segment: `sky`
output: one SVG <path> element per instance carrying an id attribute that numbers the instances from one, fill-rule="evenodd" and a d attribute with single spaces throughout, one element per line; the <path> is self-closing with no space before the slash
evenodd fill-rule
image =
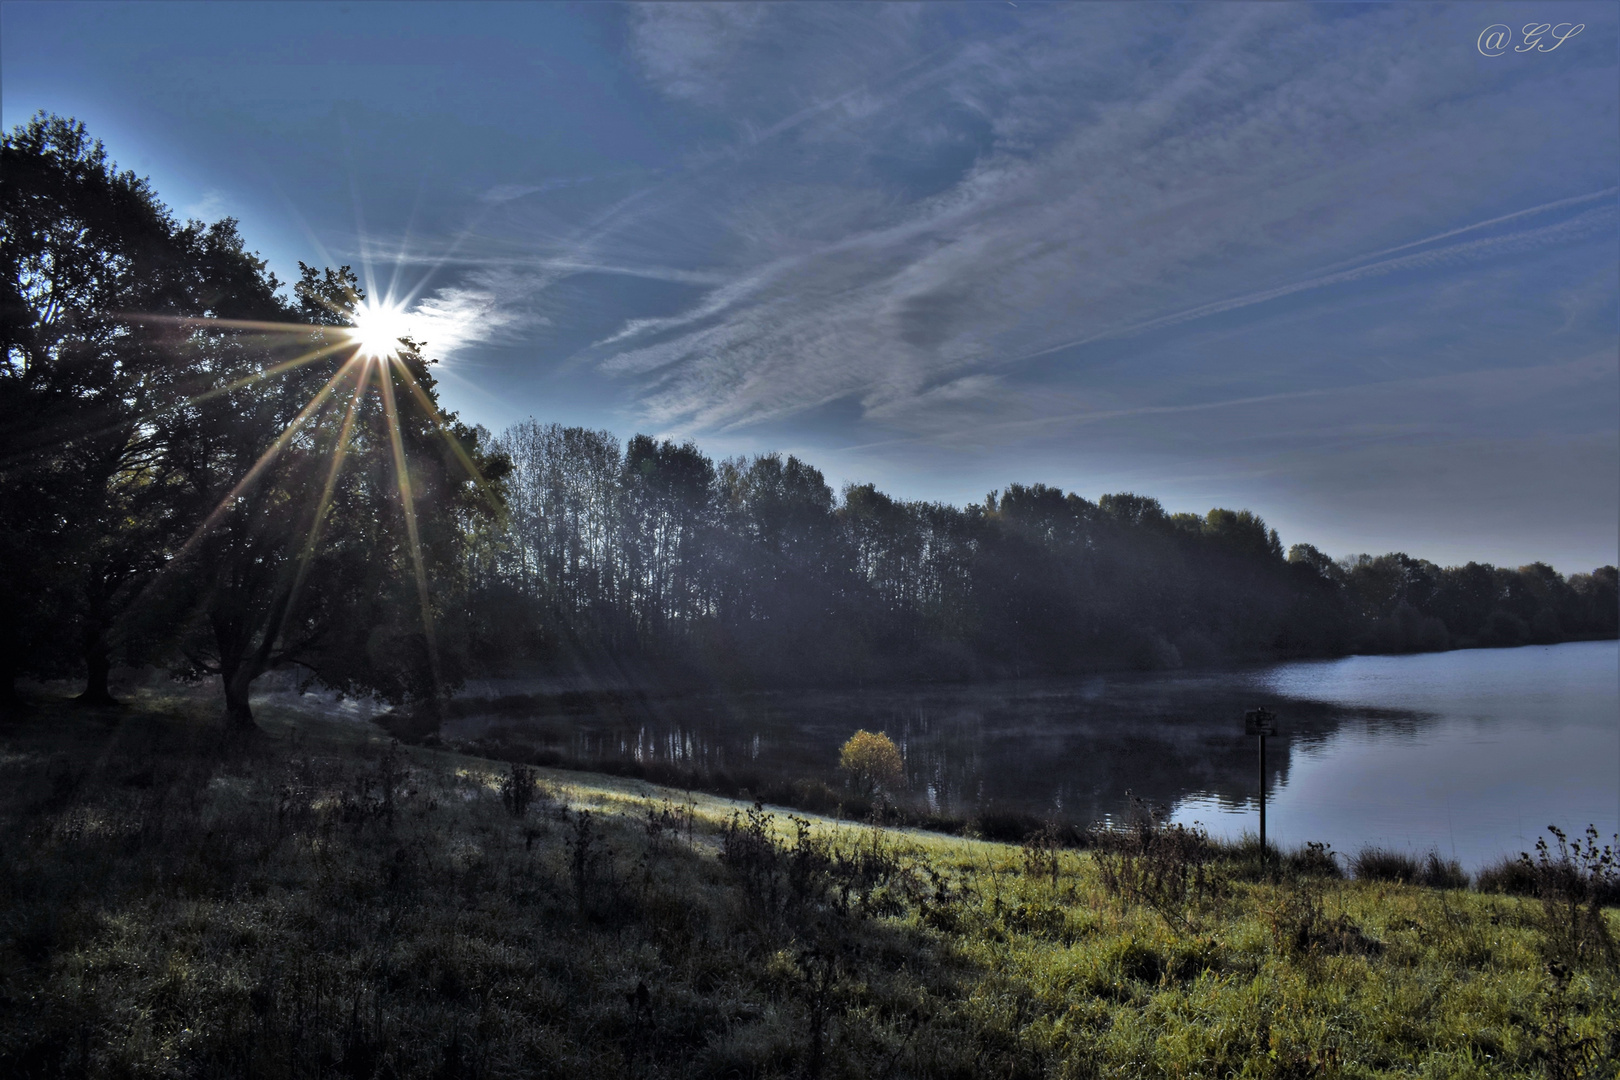
<path id="1" fill-rule="evenodd" d="M 494 432 L 526 418 L 694 441 L 713 457 L 783 451 L 818 465 L 833 485 L 871 482 L 898 498 L 969 504 L 1010 483 L 1046 483 L 1088 496 L 1135 490 L 1176 511 L 1252 508 L 1283 534 L 1337 555 L 1398 550 L 1441 563 L 1546 561 L 1567 574 L 1617 562 L 1620 538 L 1620 7 L 1608 3 L 1472 4 L 753 4 L 21 3 L 0 3 L 0 119 L 8 130 L 40 110 L 78 118 L 183 217 L 231 217 L 284 281 L 304 263 L 354 265 L 374 296 L 396 299 L 437 358 L 445 404 Z"/>

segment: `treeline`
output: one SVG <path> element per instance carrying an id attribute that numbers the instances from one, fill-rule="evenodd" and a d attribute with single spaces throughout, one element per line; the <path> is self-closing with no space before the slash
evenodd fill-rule
<path id="1" fill-rule="evenodd" d="M 624 445 L 611 433 L 528 421 L 489 442 L 509 463 L 505 517 L 473 550 L 469 600 L 478 665 L 488 671 L 543 670 L 708 683 L 756 684 L 1022 676 L 1125 667 L 1139 669 L 1362 652 L 1404 652 L 1614 636 L 1620 608 L 1614 566 L 1565 578 L 1541 563 L 1510 570 L 1479 564 L 1446 568 L 1398 554 L 1335 561 L 1307 544 L 1284 550 L 1278 533 L 1249 511 L 1168 514 L 1156 500 L 1132 494 L 1104 495 L 1096 502 L 1044 485 L 1013 485 L 968 508 L 892 499 L 871 485 L 848 486 L 837 498 L 819 471 L 796 458 L 773 455 L 712 461 L 696 447 L 637 435 Z"/>

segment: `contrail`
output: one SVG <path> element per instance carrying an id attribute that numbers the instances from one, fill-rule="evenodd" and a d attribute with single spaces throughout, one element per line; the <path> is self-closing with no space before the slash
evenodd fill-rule
<path id="1" fill-rule="evenodd" d="M 1298 282 L 1203 305 L 1123 327 L 1114 328 L 1032 352 L 1017 358 L 1020 362 L 1102 340 L 1130 336 L 1261 303 L 1303 291 L 1375 277 L 1407 269 L 1532 249 L 1552 243 L 1580 239 L 1620 219 L 1615 206 L 1597 207 L 1557 224 L 1386 259 L 1334 273 L 1321 274 Z M 1473 225 L 1390 251 L 1396 251 L 1433 242 L 1445 236 L 1452 236 L 1559 205 L 1551 204 Z M 1563 201 L 1563 206 L 1589 200 L 1597 195 Z"/>
<path id="2" fill-rule="evenodd" d="M 1377 259 L 1403 251 L 1517 219 L 1580 204 L 1620 193 L 1620 187 L 1610 187 L 1596 192 L 1554 201 L 1459 228 L 1430 237 L 1347 260 L 1324 267 L 1319 272 L 1329 272 L 1373 259 Z"/>

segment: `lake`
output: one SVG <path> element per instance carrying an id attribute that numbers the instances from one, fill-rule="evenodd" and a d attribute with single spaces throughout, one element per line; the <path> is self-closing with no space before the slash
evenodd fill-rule
<path id="1" fill-rule="evenodd" d="M 1268 742 L 1268 835 L 1283 846 L 1321 840 L 1348 854 L 1369 843 L 1454 857 L 1470 869 L 1531 847 L 1550 823 L 1576 833 L 1595 823 L 1606 838 L 1620 829 L 1620 649 L 1607 641 L 1536 647 L 1298 662 L 1235 670 L 1118 675 L 971 685 L 890 687 L 868 690 L 675 695 L 558 693 L 558 684 L 506 679 L 469 686 L 446 725 L 446 737 L 527 743 L 570 765 L 688 772 L 762 790 L 783 779 L 812 778 L 838 786 L 837 749 L 858 728 L 886 731 L 902 746 L 908 770 L 904 800 L 942 815 L 1025 814 L 1086 824 L 1120 816 L 1131 792 L 1225 838 L 1257 829 L 1255 740 L 1242 734 L 1242 712 L 1261 704 L 1280 715 L 1281 734 Z"/>
<path id="2" fill-rule="evenodd" d="M 1437 850 L 1473 870 L 1505 853 L 1529 850 L 1553 823 L 1573 834 L 1594 823 L 1607 841 L 1620 827 L 1620 651 L 1614 641 L 1285 664 L 1249 674 L 1252 684 L 1284 699 L 1329 702 L 1348 714 L 1332 731 L 1300 733 L 1292 737 L 1287 768 L 1276 775 L 1268 813 L 1268 835 L 1286 845 L 1319 839 L 1348 852 L 1367 842 L 1416 851 Z M 1214 833 L 1229 837 L 1257 827 L 1255 806 L 1211 792 L 1190 792 L 1176 804 L 1176 820 L 1201 820 Z"/>

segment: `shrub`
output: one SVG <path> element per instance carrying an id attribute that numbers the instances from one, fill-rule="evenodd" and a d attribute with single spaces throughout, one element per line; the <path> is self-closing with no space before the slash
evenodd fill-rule
<path id="1" fill-rule="evenodd" d="M 840 765 L 851 777 L 860 793 L 869 794 L 877 790 L 897 787 L 903 778 L 903 762 L 899 749 L 887 734 L 858 730 L 841 748 Z"/>
<path id="2" fill-rule="evenodd" d="M 1233 880 L 1253 883 L 1295 879 L 1303 877 L 1337 879 L 1345 878 L 1345 871 L 1340 861 L 1340 855 L 1324 842 L 1309 842 L 1286 852 L 1270 842 L 1263 851 L 1255 834 L 1246 834 L 1237 841 L 1216 842 L 1224 873 Z"/>
<path id="3" fill-rule="evenodd" d="M 1044 828 L 1029 835 L 1024 842 L 1022 850 L 1025 875 L 1032 878 L 1050 877 L 1053 887 L 1058 884 L 1060 869 L 1059 851 L 1061 847 L 1059 828 L 1054 822 Z"/>
<path id="4" fill-rule="evenodd" d="M 745 813 L 736 812 L 722 829 L 720 861 L 734 872 L 755 913 L 801 923 L 810 912 L 828 912 L 842 918 L 897 914 L 905 908 L 900 898 L 915 899 L 925 895 L 918 874 L 887 845 L 878 830 L 872 829 L 865 840 L 850 837 L 837 840 L 813 833 L 810 820 L 788 815 L 795 834 L 791 844 L 779 840 L 774 833 L 774 816 L 757 804 Z"/>
<path id="5" fill-rule="evenodd" d="M 1443 889 L 1467 889 L 1471 880 L 1456 859 L 1442 859 L 1438 852 L 1432 851 L 1425 857 L 1418 883 L 1432 888 Z"/>
<path id="6" fill-rule="evenodd" d="M 567 842 L 569 874 L 574 887 L 577 911 L 581 917 L 586 916 L 588 903 L 603 863 L 611 857 L 603 844 L 601 834 L 591 811 L 581 810 L 573 815 L 573 831 Z"/>
<path id="7" fill-rule="evenodd" d="M 509 773 L 501 779 L 499 791 L 502 803 L 513 817 L 520 818 L 525 815 L 535 796 L 536 790 L 536 774 L 533 769 L 519 764 L 512 764 Z"/>
<path id="8" fill-rule="evenodd" d="M 1355 877 L 1362 880 L 1393 882 L 1409 885 L 1416 880 L 1420 871 L 1416 857 L 1408 853 L 1367 846 L 1361 849 L 1351 860 L 1351 870 Z"/>
<path id="9" fill-rule="evenodd" d="M 1384 945 L 1364 932 L 1362 928 L 1344 913 L 1329 918 L 1324 901 L 1324 886 L 1321 879 L 1308 876 L 1296 876 L 1288 879 L 1281 893 L 1279 902 L 1268 913 L 1275 948 L 1279 953 L 1297 959 L 1323 955 L 1377 955 L 1383 951 Z"/>
<path id="10" fill-rule="evenodd" d="M 1481 869 L 1476 878 L 1476 886 L 1480 892 L 1524 896 L 1536 896 L 1537 879 L 1534 867 L 1523 858 L 1503 856 L 1500 860 Z"/>
<path id="11" fill-rule="evenodd" d="M 1283 867 L 1290 876 L 1322 877 L 1335 879 L 1343 877 L 1342 870 L 1329 844 L 1308 841 L 1303 847 L 1297 848 L 1283 856 Z"/>

